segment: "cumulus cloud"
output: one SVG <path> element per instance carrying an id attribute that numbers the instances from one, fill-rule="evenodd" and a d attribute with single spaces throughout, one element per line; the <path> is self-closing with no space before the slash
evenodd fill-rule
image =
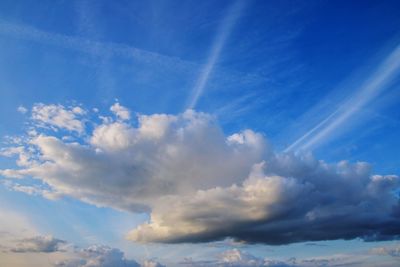
<path id="1" fill-rule="evenodd" d="M 163 203 L 154 207 L 150 222 L 140 225 L 128 235 L 132 240 L 146 242 L 200 242 L 216 240 L 231 237 L 241 241 L 274 244 L 285 244 L 295 242 L 337 239 L 351 239 L 359 237 L 369 241 L 399 238 L 398 199 L 392 191 L 398 187 L 398 176 L 370 175 L 369 166 L 364 163 L 350 164 L 344 161 L 332 166 L 309 157 L 300 159 L 292 155 L 281 155 L 261 164 L 255 164 L 249 176 L 241 185 L 235 185 L 225 188 L 218 187 L 206 190 L 200 190 L 192 196 L 173 196 L 163 199 Z"/>
<path id="2" fill-rule="evenodd" d="M 189 111 L 175 116 L 171 115 L 159 114 L 138 117 L 138 127 L 134 127 L 130 124 L 118 121 L 99 124 L 93 131 L 86 144 L 67 142 L 54 136 L 41 134 L 30 138 L 27 149 L 34 150 L 30 159 L 32 164 L 26 168 L 2 170 L 3 175 L 9 177 L 19 177 L 33 176 L 48 185 L 55 193 L 69 195 L 90 203 L 132 211 L 148 210 L 161 196 L 194 192 L 199 189 L 205 189 L 215 186 L 227 186 L 238 181 L 247 174 L 253 163 L 262 159 L 265 143 L 261 135 L 250 131 L 242 133 L 244 142 L 228 141 L 210 115 Z"/>
<path id="3" fill-rule="evenodd" d="M 218 261 L 219 265 L 230 266 L 263 266 L 264 264 L 264 260 L 256 257 L 252 255 L 241 251 L 237 249 L 232 249 L 234 250 L 229 250 L 222 253 L 221 254 Z"/>
<path id="4" fill-rule="evenodd" d="M 102 245 L 93 245 L 86 248 L 80 250 L 76 253 L 78 254 L 76 258 L 62 261 L 55 264 L 55 267 L 140 267 L 140 264 L 133 260 L 129 260 L 124 257 L 124 253 L 118 249 Z"/>
<path id="5" fill-rule="evenodd" d="M 47 105 L 40 103 L 34 105 L 32 109 L 32 118 L 37 124 L 37 126 L 47 127 L 51 127 L 53 129 L 63 129 L 80 133 L 84 132 L 84 122 L 78 118 L 82 115 L 86 113 L 82 108 L 77 106 L 73 107 L 65 107 L 62 105 L 53 105 L 55 104 Z"/>
<path id="6" fill-rule="evenodd" d="M 111 106 L 110 109 L 119 119 L 124 120 L 129 120 L 130 118 L 130 111 L 125 107 L 121 105 L 117 102 Z"/>
<path id="7" fill-rule="evenodd" d="M 150 221 L 138 226 L 128 234 L 128 238 L 141 242 L 200 242 L 218 240 L 230 237 L 237 241 L 273 244 L 282 244 L 307 241 L 362 238 L 369 241 L 376 240 L 397 239 L 400 234 L 400 201 L 394 192 L 399 189 L 399 177 L 395 175 L 374 175 L 368 163 L 343 161 L 331 165 L 308 154 L 275 153 L 261 134 L 248 129 L 226 136 L 212 115 L 191 110 L 175 115 L 164 114 L 138 115 L 133 122 L 117 112 L 127 109 L 116 103 L 112 108 L 117 116 L 116 120 L 109 119 L 102 122 L 93 122 L 94 129 L 77 142 L 60 139 L 54 134 L 40 132 L 40 123 L 35 129 L 38 133 L 29 137 L 27 142 L 12 155 L 17 156 L 25 153 L 26 163 L 18 168 L 1 170 L 2 175 L 11 178 L 35 177 L 45 185 L 47 195 L 70 196 L 95 205 L 111 207 L 132 212 L 147 211 L 151 216 Z M 40 105 L 40 109 L 50 110 L 61 105 Z"/>
<path id="8" fill-rule="evenodd" d="M 66 244 L 66 241 L 52 237 L 53 236 L 36 236 L 31 238 L 27 238 L 19 240 L 15 247 L 10 249 L 11 252 L 23 253 L 32 252 L 38 252 L 49 253 L 54 252 L 61 251 L 63 246 Z"/>
<path id="9" fill-rule="evenodd" d="M 144 267 L 165 267 L 167 266 L 163 265 L 160 263 L 154 260 L 145 260 L 141 266 Z"/>

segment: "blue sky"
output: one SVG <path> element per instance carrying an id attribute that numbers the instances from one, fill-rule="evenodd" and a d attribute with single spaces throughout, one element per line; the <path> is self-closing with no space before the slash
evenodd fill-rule
<path id="1" fill-rule="evenodd" d="M 0 165 L 0 201 L 3 214 L 0 224 L 4 229 L 0 235 L 3 263 L 21 267 L 38 260 L 38 266 L 87 266 L 91 260 L 101 267 L 100 258 L 116 260 L 109 266 L 155 266 L 159 265 L 226 266 L 316 266 L 353 263 L 362 266 L 397 266 L 399 258 L 398 228 L 400 224 L 398 202 L 400 162 L 400 92 L 400 4 L 396 1 L 133 1 L 3 1 L 0 5 L 0 133 L 2 139 Z M 322 224 L 321 218 L 338 221 L 338 225 Z M 365 229 L 369 217 L 378 219 Z M 39 261 L 44 252 L 48 259 L 46 263 Z M 291 239 L 283 233 L 295 231 Z M 320 233 L 309 232 L 314 226 Z M 257 201 L 249 201 L 250 193 Z M 29 244 L 17 249 L 23 243 Z"/>

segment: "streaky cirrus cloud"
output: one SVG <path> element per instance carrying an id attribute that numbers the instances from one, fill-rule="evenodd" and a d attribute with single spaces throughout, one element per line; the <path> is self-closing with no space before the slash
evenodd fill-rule
<path id="1" fill-rule="evenodd" d="M 188 100 L 187 109 L 193 109 L 196 105 L 206 86 L 210 76 L 218 60 L 223 48 L 226 41 L 229 36 L 245 5 L 245 1 L 240 0 L 236 0 L 228 9 L 226 17 L 224 17 L 219 27 L 214 41 L 212 45 L 210 53 L 206 63 L 201 70 L 199 75 L 192 90 Z"/>
<path id="2" fill-rule="evenodd" d="M 48 32 L 32 26 L 24 24 L 17 24 L 2 20 L 0 20 L 0 35 L 40 43 L 47 45 L 59 47 L 88 54 L 91 55 L 104 57 L 105 56 L 114 56 L 126 58 L 129 58 L 138 62 L 144 62 L 164 66 L 169 68 L 173 67 L 181 70 L 195 68 L 197 65 L 191 62 L 180 59 L 181 58 L 167 56 L 141 49 L 127 45 L 116 43 L 108 43 L 95 41 L 77 36 L 60 34 L 61 33 Z"/>
<path id="3" fill-rule="evenodd" d="M 354 89 L 354 93 L 350 95 L 340 103 L 338 104 L 338 108 L 299 138 L 285 149 L 285 152 L 299 150 L 308 150 L 323 142 L 332 135 L 345 123 L 353 118 L 355 114 L 359 113 L 361 109 L 370 104 L 390 85 L 390 83 L 396 79 L 400 73 L 400 45 L 397 45 L 393 50 L 389 52 L 382 62 L 378 66 L 370 75 L 364 75 L 367 77 Z"/>
<path id="4" fill-rule="evenodd" d="M 399 199 L 395 192 L 399 189 L 399 177 L 395 175 L 379 175 L 373 173 L 369 164 L 362 162 L 351 163 L 346 161 L 328 163 L 316 159 L 310 154 L 275 153 L 262 134 L 248 129 L 226 136 L 215 118 L 209 114 L 188 110 L 184 113 L 173 115 L 169 114 L 137 115 L 131 120 L 114 119 L 110 117 L 89 121 L 89 114 L 83 114 L 81 120 L 95 126 L 92 130 L 84 129 L 84 136 L 73 129 L 59 126 L 52 120 L 46 121 L 49 127 L 44 130 L 39 123 L 25 138 L 15 138 L 24 141 L 3 150 L 3 155 L 16 156 L 17 162 L 22 154 L 26 159 L 19 167 L 1 170 L 0 174 L 4 176 L 11 190 L 16 179 L 34 178 L 42 183 L 33 185 L 36 193 L 43 191 L 43 196 L 52 199 L 64 196 L 72 197 L 91 204 L 135 212 L 150 212 L 150 220 L 138 226 L 127 235 L 132 241 L 170 243 L 215 241 L 229 237 L 235 240 L 251 243 L 280 244 L 308 241 L 361 238 L 367 241 L 398 239 L 400 234 L 400 210 Z M 29 185 L 24 185 L 24 191 L 28 191 Z M 74 114 L 72 109 L 63 109 Z M 54 133 L 51 126 L 57 127 Z M 37 104 L 43 108 L 45 104 Z"/>

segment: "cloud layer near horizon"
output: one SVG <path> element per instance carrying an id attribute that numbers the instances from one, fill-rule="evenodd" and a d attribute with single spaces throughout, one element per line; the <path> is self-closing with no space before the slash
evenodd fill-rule
<path id="1" fill-rule="evenodd" d="M 400 215 L 399 200 L 395 193 L 399 188 L 399 177 L 395 175 L 372 175 L 369 164 L 360 162 L 354 164 L 344 161 L 334 164 L 328 164 L 309 155 L 280 154 L 273 151 L 262 134 L 247 130 L 226 136 L 213 116 L 191 110 L 175 115 L 162 114 L 138 115 L 132 121 L 130 111 L 116 102 L 110 109 L 114 116 L 102 116 L 97 120 L 89 119 L 88 111 L 78 106 L 70 106 L 37 104 L 32 109 L 31 127 L 26 137 L 14 138 L 17 144 L 1 152 L 7 156 L 17 155 L 18 169 L 1 170 L 1 174 L 8 178 L 8 184 L 15 178 L 33 177 L 42 183 L 42 188 L 11 184 L 8 188 L 18 188 L 22 191 L 37 193 L 49 198 L 68 196 L 93 204 L 134 212 L 145 211 L 151 213 L 151 220 L 130 231 L 128 238 L 141 242 L 163 242 L 167 243 L 212 241 L 231 237 L 239 241 L 273 244 L 284 244 L 301 241 L 362 238 L 366 240 L 378 240 L 397 239 L 400 234 Z"/>

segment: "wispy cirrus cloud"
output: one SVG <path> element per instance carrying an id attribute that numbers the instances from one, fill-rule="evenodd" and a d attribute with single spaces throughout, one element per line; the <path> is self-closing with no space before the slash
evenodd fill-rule
<path id="1" fill-rule="evenodd" d="M 38 28 L 24 24 L 9 23 L 9 22 L 0 20 L 0 35 L 21 39 L 64 48 L 102 57 L 117 56 L 134 60 L 139 62 L 155 64 L 159 66 L 172 67 L 183 71 L 187 69 L 195 68 L 197 65 L 191 62 L 180 59 L 176 57 L 165 56 L 160 54 L 137 48 L 132 46 L 121 44 L 100 42 L 76 36 L 44 31 Z"/>
<path id="2" fill-rule="evenodd" d="M 400 44 L 391 51 L 370 76 L 367 76 L 358 88 L 356 88 L 354 93 L 338 104 L 338 108 L 290 145 L 284 150 L 285 152 L 299 150 L 309 150 L 321 143 L 334 134 L 337 129 L 350 120 L 363 108 L 370 104 L 389 86 L 391 82 L 397 78 L 400 72 Z"/>
<path id="3" fill-rule="evenodd" d="M 206 86 L 210 76 L 218 60 L 222 50 L 229 36 L 232 31 L 234 26 L 242 12 L 244 8 L 245 1 L 240 0 L 236 0 L 229 9 L 226 16 L 222 21 L 217 31 L 217 33 L 211 48 L 209 56 L 206 63 L 201 70 L 189 97 L 188 102 L 186 108 L 189 109 L 195 108 L 196 105 Z"/>

